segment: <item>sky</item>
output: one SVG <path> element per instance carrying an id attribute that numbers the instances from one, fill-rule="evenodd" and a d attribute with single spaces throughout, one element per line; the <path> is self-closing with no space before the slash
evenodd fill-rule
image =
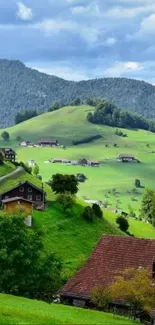
<path id="1" fill-rule="evenodd" d="M 133 78 L 147 81 L 155 85 L 155 0 L 25 0 L 21 1 L 11 0 L 0 0 L 0 58 L 20 60 L 28 66 L 39 70 L 46 73 L 59 76 L 68 80 L 85 80 L 94 78 L 113 77 L 124 77 Z"/>

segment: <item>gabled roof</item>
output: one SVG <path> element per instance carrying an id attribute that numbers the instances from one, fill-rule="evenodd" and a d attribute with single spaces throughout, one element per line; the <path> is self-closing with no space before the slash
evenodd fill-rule
<path id="1" fill-rule="evenodd" d="M 93 252 L 88 259 L 86 263 L 65 285 L 61 288 L 59 293 L 63 296 L 69 297 L 73 297 L 89 299 L 91 295 L 93 289 L 97 287 L 108 286 L 114 281 L 116 276 L 121 275 L 123 270 L 133 267 L 135 268 L 142 267 L 147 268 L 152 275 L 153 262 L 155 262 L 155 240 L 143 239 L 139 239 L 132 237 L 124 236 L 107 236 L 102 237 L 97 246 Z"/>
<path id="2" fill-rule="evenodd" d="M 25 199 L 21 197 L 12 197 L 14 198 L 10 198 L 2 200 L 2 203 L 6 204 L 4 203 L 6 203 L 18 201 L 22 201 L 27 202 L 33 204 L 33 202 L 29 200 Z"/>
<path id="3" fill-rule="evenodd" d="M 6 153 L 10 151 L 12 151 L 15 155 L 15 151 L 11 148 L 0 148 L 0 151 L 4 151 L 2 152 Z"/>
<path id="4" fill-rule="evenodd" d="M 42 139 L 37 142 L 40 143 L 57 143 L 57 140 L 53 140 L 48 138 L 46 139 L 47 138 L 43 139 Z"/>
<path id="5" fill-rule="evenodd" d="M 130 154 L 121 154 L 120 153 L 119 158 L 134 158 L 135 160 L 135 156 L 134 156 Z"/>
<path id="6" fill-rule="evenodd" d="M 17 187 L 22 186 L 26 184 L 27 183 L 28 184 L 39 191 L 43 193 L 45 193 L 45 191 L 42 191 L 44 190 L 40 188 L 33 184 L 29 181 L 23 181 L 25 182 L 21 182 L 19 183 L 15 186 L 11 188 L 4 192 L 0 193 L 0 195 L 3 195 L 13 190 L 14 189 L 19 188 Z"/>

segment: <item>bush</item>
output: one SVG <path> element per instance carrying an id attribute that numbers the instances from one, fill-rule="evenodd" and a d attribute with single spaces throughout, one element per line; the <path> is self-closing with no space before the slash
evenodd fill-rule
<path id="1" fill-rule="evenodd" d="M 139 188 L 141 187 L 141 183 L 139 179 L 135 179 L 135 185 L 138 189 Z"/>
<path id="2" fill-rule="evenodd" d="M 41 175 L 37 175 L 37 179 L 41 180 L 42 182 L 42 176 Z"/>
<path id="3" fill-rule="evenodd" d="M 97 308 L 102 310 L 107 308 L 108 307 L 110 302 L 112 301 L 110 292 L 108 288 L 103 288 L 104 287 L 100 288 L 97 288 L 93 290 L 91 300 L 92 302 Z"/>
<path id="4" fill-rule="evenodd" d="M 92 207 L 92 209 L 95 215 L 96 216 L 100 218 L 104 217 L 103 216 L 103 213 L 99 205 L 94 203 Z"/>
<path id="5" fill-rule="evenodd" d="M 73 140 L 72 143 L 74 145 L 78 145 L 87 143 L 91 142 L 95 140 L 97 140 L 101 138 L 102 138 L 102 136 L 98 134 L 99 135 L 92 136 L 78 140 Z"/>
<path id="6" fill-rule="evenodd" d="M 93 221 L 94 219 L 94 213 L 93 209 L 89 206 L 85 207 L 85 208 L 83 212 L 83 218 L 88 221 Z"/>
<path id="7" fill-rule="evenodd" d="M 126 232 L 127 231 L 129 227 L 129 223 L 128 223 L 127 219 L 121 216 L 120 216 L 116 219 L 116 223 L 120 226 L 118 227 L 124 232 Z"/>
<path id="8" fill-rule="evenodd" d="M 63 209 L 64 212 L 69 215 L 71 214 L 71 209 L 73 205 L 73 199 L 71 195 L 66 194 L 62 194 L 58 196 L 58 201 L 61 205 Z"/>

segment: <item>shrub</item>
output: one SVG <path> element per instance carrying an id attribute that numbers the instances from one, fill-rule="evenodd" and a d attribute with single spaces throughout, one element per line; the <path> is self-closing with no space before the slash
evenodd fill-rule
<path id="1" fill-rule="evenodd" d="M 94 203 L 92 207 L 92 209 L 95 215 L 96 216 L 100 218 L 104 217 L 103 216 L 103 213 L 99 205 Z"/>
<path id="2" fill-rule="evenodd" d="M 93 290 L 91 300 L 92 302 L 97 308 L 102 310 L 108 307 L 110 302 L 112 301 L 110 292 L 108 288 L 103 288 L 103 287 L 101 288 L 97 288 Z"/>
<path id="3" fill-rule="evenodd" d="M 83 218 L 88 221 L 93 221 L 94 219 L 94 213 L 93 209 L 89 206 L 85 207 L 85 208 L 83 212 Z"/>
<path id="4" fill-rule="evenodd" d="M 37 179 L 41 180 L 42 182 L 42 176 L 41 175 L 37 175 Z"/>
<path id="5" fill-rule="evenodd" d="M 71 195 L 66 194 L 62 194 L 58 196 L 58 201 L 61 205 L 63 209 L 63 211 L 67 214 L 71 214 L 71 209 L 73 205 L 73 199 Z"/>
<path id="6" fill-rule="evenodd" d="M 120 216 L 116 219 L 116 223 L 120 226 L 118 227 L 124 232 L 126 232 L 127 231 L 129 227 L 129 223 L 128 223 L 127 219 L 121 216 Z"/>
<path id="7" fill-rule="evenodd" d="M 99 135 L 92 136 L 78 140 L 73 140 L 72 144 L 74 145 L 78 145 L 91 142 L 98 139 L 102 138 L 102 136 L 98 134 Z"/>
<path id="8" fill-rule="evenodd" d="M 4 161 L 4 156 L 2 151 L 0 151 L 0 165 L 3 165 Z"/>
<path id="9" fill-rule="evenodd" d="M 141 187 L 141 183 L 139 179 L 135 179 L 135 185 L 138 189 L 139 188 Z"/>

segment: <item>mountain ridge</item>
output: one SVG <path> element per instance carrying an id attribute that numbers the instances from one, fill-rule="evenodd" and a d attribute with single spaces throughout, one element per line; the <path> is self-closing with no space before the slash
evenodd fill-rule
<path id="1" fill-rule="evenodd" d="M 13 125 L 17 112 L 22 112 L 26 109 L 36 109 L 38 113 L 45 112 L 50 108 L 51 104 L 55 99 L 66 105 L 72 102 L 76 97 L 80 97 L 82 101 L 83 101 L 90 97 L 101 97 L 106 99 L 117 105 L 118 107 L 133 111 L 149 119 L 155 119 L 155 109 L 154 105 L 155 99 L 155 87 L 147 82 L 134 79 L 122 78 L 103 78 L 78 81 L 69 81 L 59 77 L 41 72 L 35 69 L 29 68 L 19 60 L 14 60 L 0 59 L 0 112 L 1 118 L 0 123 L 0 127 L 5 127 Z"/>

